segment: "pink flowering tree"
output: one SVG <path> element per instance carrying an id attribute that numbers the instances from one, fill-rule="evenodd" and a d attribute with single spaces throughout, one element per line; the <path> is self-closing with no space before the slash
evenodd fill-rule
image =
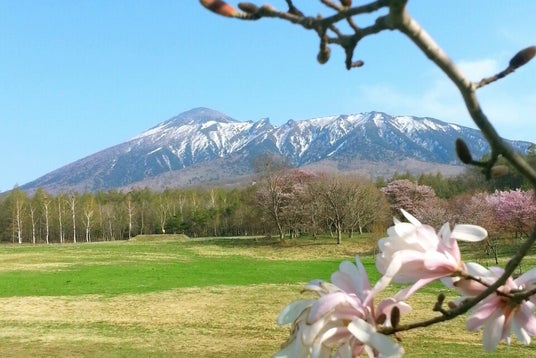
<path id="1" fill-rule="evenodd" d="M 391 207 L 392 214 L 396 216 L 400 215 L 400 208 L 413 213 L 413 215 L 433 226 L 437 226 L 443 224 L 443 220 L 445 216 L 445 209 L 443 203 L 437 196 L 433 188 L 427 185 L 421 185 L 410 180 L 406 179 L 399 179 L 390 182 L 384 187 L 381 190 L 387 198 Z"/>
<path id="2" fill-rule="evenodd" d="M 518 190 L 501 191 L 497 190 L 487 198 L 488 203 L 494 208 L 494 217 L 498 224 L 504 232 L 514 233 L 516 236 L 520 235 L 524 237 L 528 236 L 533 224 L 536 219 L 536 204 L 534 200 L 534 194 L 533 190 L 525 191 Z"/>
<path id="3" fill-rule="evenodd" d="M 314 280 L 304 288 L 317 294 L 317 299 L 295 301 L 286 307 L 278 318 L 279 324 L 291 324 L 291 336 L 276 357 L 356 357 L 364 355 L 371 357 L 400 357 L 404 352 L 403 347 L 389 336 L 401 331 L 430 326 L 470 312 L 466 325 L 468 330 L 483 329 L 483 345 L 486 350 L 493 350 L 501 340 L 508 341 L 512 335 L 526 345 L 536 333 L 536 319 L 534 315 L 536 300 L 536 268 L 514 279 L 512 275 L 536 240 L 535 226 L 526 229 L 528 236 L 504 268 L 494 267 L 486 268 L 478 264 L 462 260 L 458 245 L 458 240 L 471 242 L 484 240 L 488 233 L 484 228 L 474 225 L 456 225 L 452 230 L 447 222 L 437 233 L 432 226 L 423 224 L 408 212 L 402 211 L 406 221 L 395 220 L 395 224 L 388 229 L 387 236 L 378 242 L 377 268 L 383 276 L 372 286 L 358 258 L 355 264 L 344 262 L 332 276 L 330 282 Z M 462 163 L 480 168 L 488 179 L 505 173 L 505 167 L 497 162 L 501 156 L 536 189 L 536 171 L 501 138 L 486 115 L 477 95 L 478 90 L 512 74 L 536 56 L 536 46 L 527 47 L 514 55 L 502 71 L 476 82 L 471 81 L 407 10 L 408 0 L 374 0 L 355 6 L 351 0 L 318 0 L 327 13 L 305 14 L 294 0 L 287 0 L 284 9 L 247 2 L 238 3 L 238 8 L 221 0 L 199 0 L 204 7 L 220 15 L 241 20 L 261 20 L 265 18 L 274 18 L 309 29 L 319 38 L 317 61 L 323 65 L 329 61 L 332 47 L 340 47 L 344 53 L 344 65 L 348 70 L 363 66 L 363 61 L 355 58 L 356 49 L 362 39 L 387 31 L 397 31 L 405 36 L 445 74 L 458 90 L 469 114 L 490 145 L 490 155 L 484 160 L 475 160 L 465 142 L 459 138 L 454 145 Z M 401 316 L 409 309 L 405 300 L 425 285 L 438 280 L 462 294 L 460 301 L 444 306 L 444 295 L 439 295 L 436 302 L 431 304 L 437 316 L 423 321 L 404 323 Z M 376 295 L 392 283 L 408 284 L 398 293 L 375 304 Z M 370 25 L 358 26 L 358 17 L 376 17 Z"/>
<path id="4" fill-rule="evenodd" d="M 502 233 L 495 217 L 495 205 L 489 201 L 490 194 L 485 192 L 478 193 L 462 195 L 453 201 L 449 211 L 456 214 L 452 219 L 456 221 L 469 221 L 474 224 L 485 227 L 488 232 L 488 237 L 480 243 L 476 257 L 479 261 L 486 257 L 493 257 L 495 264 L 499 264 L 499 239 Z"/>

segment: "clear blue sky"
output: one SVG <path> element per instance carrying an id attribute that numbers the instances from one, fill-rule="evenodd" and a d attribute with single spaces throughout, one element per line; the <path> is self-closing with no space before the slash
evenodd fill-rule
<path id="1" fill-rule="evenodd" d="M 473 127 L 452 86 L 410 42 L 398 33 L 388 32 L 363 40 L 357 56 L 365 62 L 365 67 L 347 72 L 344 67 L 341 49 L 333 48 L 331 61 L 324 65 L 316 63 L 318 42 L 313 33 L 280 21 L 267 19 L 255 22 L 245 22 L 216 16 L 202 8 L 196 0 L 0 0 L 0 191 L 10 190 L 17 184 L 22 185 L 64 165 L 126 140 L 168 118 L 195 107 L 211 107 L 239 120 L 255 120 L 269 116 L 273 124 L 325 115 L 358 113 L 375 110 L 395 115 L 426 116 Z M 409 11 L 475 81 L 501 70 L 518 50 L 536 43 L 536 1 L 530 0 L 452 0 L 446 1 L 410 0 Z M 479 91 L 483 107 L 504 138 L 536 141 L 536 65 L 534 61 L 503 80 Z M 296 0 L 296 4 L 305 3 L 315 13 L 322 7 L 312 0 Z M 283 0 L 262 0 L 277 7 L 285 9 Z"/>

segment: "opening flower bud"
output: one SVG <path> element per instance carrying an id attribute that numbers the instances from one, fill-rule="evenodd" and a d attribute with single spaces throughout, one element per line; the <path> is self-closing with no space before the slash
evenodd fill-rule
<path id="1" fill-rule="evenodd" d="M 204 7 L 217 14 L 228 17 L 238 17 L 240 13 L 232 6 L 223 1 L 219 0 L 200 0 L 200 2 Z"/>

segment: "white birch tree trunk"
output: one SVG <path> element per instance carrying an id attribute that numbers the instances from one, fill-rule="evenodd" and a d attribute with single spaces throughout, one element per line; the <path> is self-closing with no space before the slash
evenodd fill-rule
<path id="1" fill-rule="evenodd" d="M 45 216 L 45 240 L 46 244 L 49 244 L 49 234 L 50 230 L 49 223 L 49 203 L 46 198 L 43 203 L 44 210 Z"/>

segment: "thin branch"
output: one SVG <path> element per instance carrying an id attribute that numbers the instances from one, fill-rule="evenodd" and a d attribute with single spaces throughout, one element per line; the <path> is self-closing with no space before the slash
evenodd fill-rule
<path id="1" fill-rule="evenodd" d="M 507 67 L 506 69 L 493 76 L 485 78 L 475 83 L 474 84 L 475 89 L 478 89 L 482 87 L 498 80 L 514 72 L 515 71 L 511 67 Z"/>

